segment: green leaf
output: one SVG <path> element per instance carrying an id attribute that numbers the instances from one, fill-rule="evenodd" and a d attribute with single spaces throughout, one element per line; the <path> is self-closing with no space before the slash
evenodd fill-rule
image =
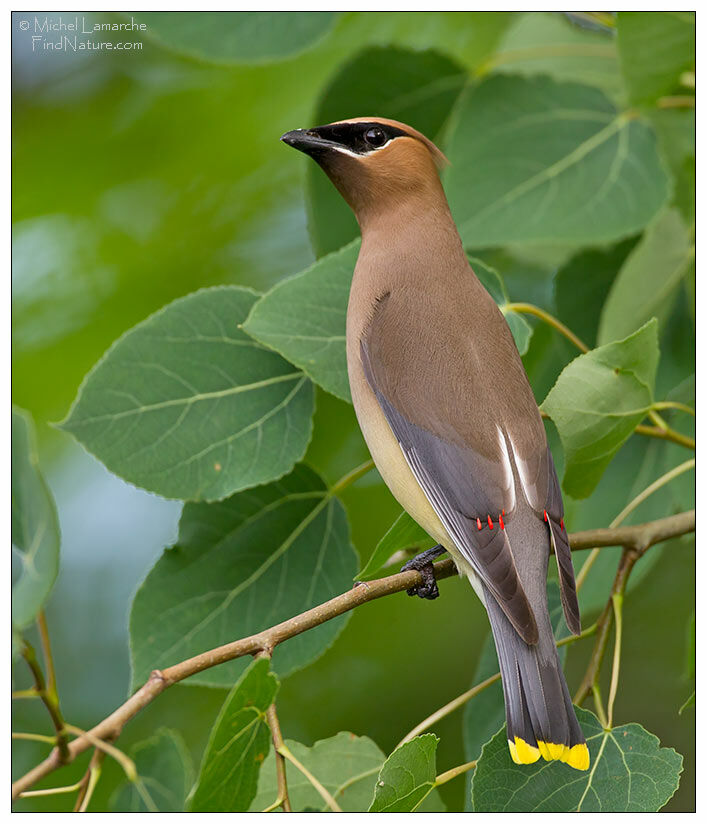
<path id="1" fill-rule="evenodd" d="M 177 545 L 166 550 L 142 583 L 133 602 L 130 619 L 131 654 L 134 686 L 140 685 L 154 668 L 163 668 L 230 641 L 250 635 L 292 617 L 349 589 L 359 559 L 350 543 L 348 523 L 342 504 L 330 495 L 322 479 L 303 464 L 281 480 L 240 493 L 218 503 L 186 504 L 182 514 Z M 273 667 L 283 677 L 316 659 L 332 644 L 349 618 L 348 613 L 279 645 L 273 656 Z M 192 677 L 189 683 L 229 687 L 248 663 L 240 658 Z"/>
<path id="2" fill-rule="evenodd" d="M 480 812 L 652 812 L 662 808 L 678 788 L 683 759 L 675 750 L 661 747 L 658 739 L 638 724 L 632 723 L 606 731 L 593 713 L 576 707 L 577 716 L 586 738 L 590 754 L 590 768 L 585 772 L 579 772 L 560 762 L 539 761 L 532 765 L 514 765 L 509 754 L 504 728 L 484 747 L 473 778 L 472 791 L 474 810 Z"/>
<path id="3" fill-rule="evenodd" d="M 349 732 L 340 732 L 333 737 L 317 741 L 311 748 L 295 741 L 286 740 L 286 745 L 301 764 L 327 789 L 344 812 L 365 812 L 373 795 L 376 779 L 386 756 L 370 738 L 357 736 Z M 305 776 L 293 765 L 287 764 L 287 781 L 290 800 L 294 812 L 302 812 L 306 810 L 325 811 L 330 808 Z M 276 800 L 278 792 L 274 752 L 271 751 L 263 764 L 260 774 L 257 794 L 250 806 L 250 811 L 257 812 L 265 809 Z"/>
<path id="4" fill-rule="evenodd" d="M 194 772 L 191 757 L 180 733 L 172 729 L 160 728 L 149 738 L 139 742 L 132 747 L 129 754 L 135 764 L 139 777 L 139 784 L 124 782 L 113 794 L 110 801 L 110 810 L 122 812 L 183 812 L 186 797 L 194 781 Z"/>
<path id="5" fill-rule="evenodd" d="M 442 128 L 467 79 L 466 70 L 444 55 L 434 51 L 413 51 L 388 46 L 365 49 L 340 68 L 324 92 L 317 106 L 312 126 L 356 116 L 383 116 L 407 123 L 434 140 Z M 359 228 L 351 210 L 321 169 L 310 160 L 307 165 L 309 218 L 310 233 L 317 257 L 334 251 L 358 236 Z"/>
<path id="6" fill-rule="evenodd" d="M 15 628 L 21 630 L 33 622 L 48 597 L 58 573 L 60 538 L 58 518 L 53 497 L 40 471 L 33 423 L 30 414 L 17 407 L 12 407 L 11 535 L 13 558 L 18 564 L 17 578 L 13 569 L 12 602 L 12 621 Z"/>
<path id="7" fill-rule="evenodd" d="M 417 737 L 399 747 L 388 757 L 379 774 L 375 789 L 375 796 L 368 812 L 414 812 L 434 788 L 436 777 L 436 752 L 438 737 L 432 734 L 426 734 Z"/>
<path id="8" fill-rule="evenodd" d="M 563 444 L 565 459 L 563 487 L 574 498 L 586 498 L 594 489 L 611 459 L 651 408 L 658 358 L 657 321 L 651 320 L 639 330 L 624 340 L 604 345 L 576 358 L 562 372 L 540 408 L 554 421 Z"/>
<path id="9" fill-rule="evenodd" d="M 238 812 L 247 810 L 256 793 L 259 770 L 269 750 L 271 736 L 265 714 L 277 694 L 279 683 L 275 674 L 269 671 L 269 660 L 262 658 L 252 662 L 225 700 L 210 736 L 197 781 L 189 801 L 189 810 L 193 812 Z"/>
<path id="10" fill-rule="evenodd" d="M 526 320 L 521 314 L 507 308 L 510 301 L 504 282 L 498 272 L 478 258 L 470 256 L 469 261 L 477 277 L 498 305 L 510 328 L 520 355 L 524 355 L 528 350 L 533 330 Z"/>
<path id="11" fill-rule="evenodd" d="M 360 247 L 359 239 L 340 250 L 321 259 L 308 269 L 279 283 L 255 304 L 243 326 L 252 337 L 282 354 L 326 390 L 350 403 L 350 393 L 346 364 L 345 328 L 347 307 L 352 275 Z"/>
<path id="12" fill-rule="evenodd" d="M 496 52 L 489 61 L 493 72 L 529 75 L 548 75 L 559 81 L 571 81 L 599 87 L 612 97 L 617 97 L 622 87 L 616 46 L 612 36 L 604 32 L 592 31 L 572 24 L 564 14 L 535 12 L 517 15 L 513 24 L 506 33 Z"/>
<path id="13" fill-rule="evenodd" d="M 293 56 L 311 47 L 331 30 L 338 16 L 337 12 L 217 12 L 199 11 L 197 17 L 191 12 L 143 12 L 131 13 L 137 22 L 147 24 L 146 34 L 165 47 L 178 53 L 209 61 L 235 63 L 268 62 Z"/>
<path id="14" fill-rule="evenodd" d="M 548 77 L 491 76 L 466 92 L 459 105 L 448 152 L 452 165 L 448 173 L 447 194 L 465 246 L 477 249 L 513 243 L 590 245 L 611 242 L 638 231 L 657 213 L 669 196 L 669 179 L 656 150 L 654 134 L 648 125 L 627 114 L 618 113 L 612 103 L 599 90 L 578 84 L 556 82 Z"/>
<path id="15" fill-rule="evenodd" d="M 627 239 L 608 249 L 582 251 L 565 264 L 555 275 L 554 284 L 556 309 L 558 318 L 564 323 L 583 341 L 591 347 L 595 346 L 601 311 L 611 286 L 627 256 L 635 246 L 638 238 Z"/>
<path id="16" fill-rule="evenodd" d="M 399 516 L 379 541 L 364 568 L 355 576 L 355 580 L 371 580 L 379 576 L 383 570 L 389 558 L 396 552 L 406 549 L 413 549 L 420 552 L 430 548 L 436 543 L 405 511 L 401 511 Z"/>
<path id="17" fill-rule="evenodd" d="M 674 185 L 673 203 L 681 212 L 686 223 L 691 226 L 695 219 L 695 108 L 675 108 L 659 109 L 649 109 L 646 114 L 656 132 L 659 148 L 669 167 L 673 177 Z"/>
<path id="18" fill-rule="evenodd" d="M 659 97 L 678 90 L 681 73 L 695 70 L 695 12 L 677 12 L 620 12 L 617 17 L 617 39 L 622 72 L 632 102 L 643 103 L 655 101 Z"/>
<path id="19" fill-rule="evenodd" d="M 694 248 L 679 212 L 671 208 L 648 227 L 642 239 L 627 258 L 612 285 L 602 311 L 598 334 L 599 344 L 622 339 L 643 325 L 652 317 L 657 317 L 663 326 L 669 314 L 675 292 L 680 285 L 687 268 L 694 259 Z"/>
<path id="20" fill-rule="evenodd" d="M 71 433 L 112 471 L 128 481 L 170 499 L 217 500 L 234 492 L 276 479 L 289 471 L 304 454 L 312 432 L 313 388 L 301 371 L 247 337 L 239 328 L 257 299 L 256 294 L 239 286 L 205 289 L 171 303 L 120 337 L 86 377 L 62 428 Z"/>

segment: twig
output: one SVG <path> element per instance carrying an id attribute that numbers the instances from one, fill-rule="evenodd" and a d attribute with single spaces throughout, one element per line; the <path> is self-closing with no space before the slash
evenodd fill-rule
<path id="1" fill-rule="evenodd" d="M 665 420 L 656 410 L 656 405 L 655 403 L 648 414 L 649 418 L 653 421 L 658 429 L 662 431 L 662 436 L 658 436 L 672 441 L 678 444 L 686 447 L 694 451 L 696 447 L 695 440 L 671 428 Z"/>
<path id="2" fill-rule="evenodd" d="M 106 754 L 103 750 L 95 747 L 88 767 L 78 786 L 78 795 L 73 810 L 75 812 L 85 812 L 89 803 L 94 790 L 101 773 L 101 767 Z"/>
<path id="3" fill-rule="evenodd" d="M 286 774 L 286 761 L 280 750 L 284 745 L 284 742 L 280 728 L 275 702 L 268 707 L 266 718 L 271 731 L 275 753 L 275 757 L 277 777 L 278 796 L 274 804 L 269 807 L 268 811 L 274 810 L 280 805 L 284 812 L 292 812 L 288 789 Z"/>
<path id="4" fill-rule="evenodd" d="M 690 449 L 695 450 L 696 447 L 694 439 L 688 437 L 670 428 L 663 429 L 656 426 L 638 425 L 634 431 L 639 434 L 659 439 L 668 440 L 676 443 Z"/>
<path id="5" fill-rule="evenodd" d="M 53 697 L 58 706 L 58 696 L 57 692 L 55 670 L 48 629 L 45 613 L 42 609 L 38 614 L 37 621 L 41 641 L 43 657 L 47 674 L 46 692 Z"/>
<path id="6" fill-rule="evenodd" d="M 470 770 L 475 768 L 477 764 L 477 760 L 474 760 L 453 768 L 437 776 L 434 785 L 436 787 L 446 783 L 456 777 L 465 773 Z"/>
<path id="7" fill-rule="evenodd" d="M 30 643 L 23 639 L 21 655 L 25 658 L 35 680 L 35 687 L 38 695 L 45 705 L 56 731 L 56 757 L 60 763 L 67 763 L 71 760 L 68 748 L 68 738 L 64 722 L 55 693 L 50 693 L 47 688 L 43 673 L 38 663 L 35 651 Z"/>
<path id="8" fill-rule="evenodd" d="M 72 725 L 66 725 L 66 729 L 73 734 L 87 739 L 92 745 L 110 756 L 120 764 L 126 776 L 130 782 L 135 782 L 138 777 L 137 770 L 133 761 L 121 751 L 106 741 L 98 738 L 90 732 L 81 729 Z"/>
<path id="9" fill-rule="evenodd" d="M 86 734 L 72 741 L 68 747 L 68 762 L 93 746 L 95 740 L 117 739 L 125 724 L 166 689 L 184 679 L 217 665 L 243 656 L 272 651 L 279 644 L 365 603 L 409 589 L 421 582 L 421 574 L 413 569 L 384 578 L 360 584 L 327 602 L 261 632 L 208 651 L 161 671 L 154 670 L 146 683 L 123 704 Z M 695 527 L 695 510 L 652 522 L 616 529 L 599 529 L 576 533 L 570 536 L 570 542 L 573 550 L 602 546 L 620 545 L 645 548 L 667 539 L 693 531 Z M 47 758 L 14 783 L 13 799 L 62 765 L 56 748 Z M 440 580 L 457 574 L 454 563 L 448 559 L 434 565 L 436 578 Z"/>
<path id="10" fill-rule="evenodd" d="M 303 764 L 294 756 L 286 745 L 282 744 L 279 749 L 280 754 L 290 761 L 307 779 L 317 791 L 333 812 L 342 812 L 341 808 L 329 792 Z"/>
<path id="11" fill-rule="evenodd" d="M 691 459 L 669 471 L 657 479 L 634 498 L 624 508 L 612 521 L 609 528 L 614 529 L 620 525 L 638 506 L 654 493 L 680 475 L 695 467 L 695 459 Z M 599 547 L 594 547 L 584 563 L 576 579 L 576 590 L 580 590 L 599 554 Z M 642 551 L 638 544 L 632 547 L 638 551 Z M 628 545 L 622 542 L 622 546 Z"/>

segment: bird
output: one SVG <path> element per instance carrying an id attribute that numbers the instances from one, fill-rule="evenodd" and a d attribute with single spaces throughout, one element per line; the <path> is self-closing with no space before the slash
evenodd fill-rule
<path id="1" fill-rule="evenodd" d="M 559 760 L 580 771 L 589 769 L 589 754 L 559 661 L 547 604 L 546 580 L 551 549 L 556 556 L 562 605 L 568 627 L 575 636 L 581 632 L 576 586 L 560 488 L 540 413 L 510 329 L 492 298 L 473 272 L 446 198 L 439 173 L 449 162 L 434 142 L 407 124 L 383 117 L 357 117 L 284 133 L 280 140 L 315 159 L 353 211 L 361 229 L 361 244 L 352 279 L 346 321 L 346 354 L 351 395 L 358 422 L 374 463 L 398 503 L 438 544 L 406 565 L 419 570 L 423 579 L 415 594 L 431 599 L 438 595 L 431 561 L 446 551 L 471 584 L 487 611 L 499 662 L 506 713 L 506 732 L 511 759 L 518 764 Z"/>

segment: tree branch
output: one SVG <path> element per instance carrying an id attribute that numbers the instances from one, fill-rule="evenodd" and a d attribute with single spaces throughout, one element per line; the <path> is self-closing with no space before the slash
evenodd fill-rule
<path id="1" fill-rule="evenodd" d="M 99 741 L 115 740 L 120 734 L 125 724 L 166 689 L 182 680 L 219 664 L 247 655 L 270 654 L 277 645 L 367 602 L 409 589 L 421 582 L 421 574 L 413 569 L 373 581 L 357 583 L 352 589 L 320 605 L 261 632 L 205 652 L 160 671 L 153 671 L 148 681 L 121 706 L 87 733 L 81 735 L 68 745 L 67 764 Z M 613 529 L 600 529 L 583 531 L 569 536 L 572 549 L 578 550 L 601 546 L 619 546 L 630 547 L 639 555 L 656 543 L 694 531 L 695 527 L 695 510 L 643 524 Z M 14 783 L 12 790 L 13 800 L 63 764 L 56 747 L 46 759 Z M 434 565 L 435 577 L 439 580 L 456 574 L 454 563 L 449 559 Z"/>

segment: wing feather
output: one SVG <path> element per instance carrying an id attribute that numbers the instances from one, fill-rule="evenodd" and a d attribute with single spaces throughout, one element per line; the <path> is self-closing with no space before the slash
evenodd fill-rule
<path id="1" fill-rule="evenodd" d="M 500 516 L 505 508 L 510 519 L 515 500 L 512 479 L 501 461 L 493 461 L 467 446 L 450 442 L 408 420 L 381 391 L 380 364 L 372 364 L 371 347 L 364 336 L 360 349 L 365 376 L 374 393 L 417 481 L 460 552 L 479 576 L 526 643 L 537 643 L 538 631 L 534 615 L 520 580 L 506 531 L 500 527 Z M 488 523 L 489 516 L 495 524 L 491 529 Z"/>

